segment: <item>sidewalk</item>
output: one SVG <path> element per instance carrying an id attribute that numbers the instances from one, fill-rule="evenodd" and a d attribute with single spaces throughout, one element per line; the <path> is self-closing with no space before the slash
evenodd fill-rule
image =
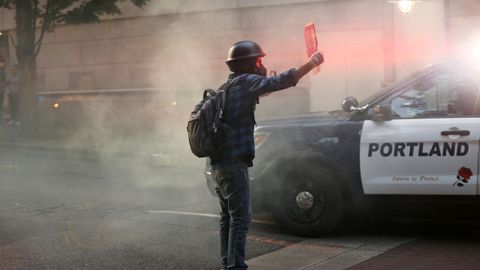
<path id="1" fill-rule="evenodd" d="M 437 270 L 473 270 L 480 269 L 480 223 L 476 221 L 430 220 L 391 220 L 362 227 L 366 225 L 351 224 L 354 234 L 349 228 L 335 235 L 309 239 L 248 261 L 252 270 L 288 269 L 301 270 Z"/>
<path id="2" fill-rule="evenodd" d="M 90 155 L 100 156 L 111 159 L 126 159 L 143 160 L 154 165 L 175 167 L 181 165 L 186 165 L 204 168 L 204 162 L 200 162 L 191 155 L 185 145 L 180 144 L 183 138 L 178 138 L 177 143 L 163 143 L 164 139 L 160 138 L 154 134 L 149 135 L 135 134 L 130 136 L 122 135 L 124 136 L 117 135 L 113 132 L 102 134 L 95 134 L 84 130 L 80 131 L 55 129 L 29 130 L 23 126 L 0 126 L 0 145 L 60 151 L 70 151 Z M 191 158 L 193 162 L 186 162 L 187 157 Z"/>
<path id="3" fill-rule="evenodd" d="M 300 270 L 343 270 L 368 260 L 386 252 L 391 249 L 413 240 L 411 238 L 403 237 L 344 237 L 340 236 L 333 238 L 315 238 L 306 240 L 296 244 L 290 245 L 281 249 L 255 258 L 248 261 L 249 269 L 256 270 L 275 270 L 279 269 Z M 394 269 L 396 268 L 376 268 L 374 269 Z M 368 270 L 374 268 L 364 268 Z"/>
<path id="4" fill-rule="evenodd" d="M 139 149 L 140 144 L 137 139 L 126 139 L 121 142 L 118 140 L 121 138 L 113 138 L 107 134 L 99 134 L 87 133 L 84 131 L 79 131 L 63 129 L 45 128 L 30 129 L 23 126 L 9 126 L 5 125 L 0 128 L 0 144 L 23 147 L 28 147 L 58 150 L 69 150 L 83 152 L 130 151 L 134 149 Z M 142 145 L 147 142 L 142 141 Z"/>
<path id="5" fill-rule="evenodd" d="M 5 124 L 2 126 L 0 126 L 0 145 L 4 145 L 20 147 L 29 147 L 41 149 L 58 150 L 63 150 L 65 149 L 64 145 L 65 143 L 62 139 L 49 136 L 44 134 L 42 135 L 34 135 L 29 132 L 27 132 L 23 126 L 16 126 L 12 125 L 10 126 Z"/>
<path id="6" fill-rule="evenodd" d="M 352 270 L 374 270 L 378 269 L 417 270 L 425 270 L 429 269 L 442 270 L 469 270 L 480 269 L 480 247 L 478 239 L 472 239 L 468 241 L 461 241 L 454 239 L 447 240 L 429 239 L 421 239 L 404 244 L 385 253 L 356 265 L 347 269 Z"/>

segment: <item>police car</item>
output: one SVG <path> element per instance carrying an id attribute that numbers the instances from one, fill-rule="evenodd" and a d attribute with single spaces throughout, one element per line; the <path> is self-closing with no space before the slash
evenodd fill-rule
<path id="1" fill-rule="evenodd" d="M 427 67 L 385 88 L 359 103 L 354 97 L 347 97 L 342 104 L 343 110 L 326 113 L 312 113 L 262 121 L 255 130 L 256 154 L 254 165 L 250 170 L 253 210 L 272 212 L 279 225 L 293 233 L 303 235 L 316 235 L 329 232 L 338 227 L 345 218 L 363 214 L 421 217 L 477 218 L 479 213 L 478 196 L 479 189 L 478 176 L 480 131 L 479 70 L 456 63 L 447 63 Z M 207 167 L 206 172 L 208 186 L 213 195 L 215 186 Z"/>

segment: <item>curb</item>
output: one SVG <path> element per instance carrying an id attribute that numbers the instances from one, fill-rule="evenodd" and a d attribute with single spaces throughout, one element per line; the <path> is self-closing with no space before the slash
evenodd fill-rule
<path id="1" fill-rule="evenodd" d="M 300 242 L 249 260 L 246 262 L 252 270 L 258 269 L 267 270 L 281 269 L 302 270 L 343 270 L 384 253 L 391 249 L 415 240 L 411 238 L 389 238 L 375 237 L 364 239 L 361 238 L 356 240 L 343 242 L 342 240 L 332 241 L 316 239 L 311 239 Z"/>

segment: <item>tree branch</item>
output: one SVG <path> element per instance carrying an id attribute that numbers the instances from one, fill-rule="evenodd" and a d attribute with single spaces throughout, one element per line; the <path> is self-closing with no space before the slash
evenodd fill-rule
<path id="1" fill-rule="evenodd" d="M 0 0 L 0 6 L 1 8 L 12 9 L 12 0 Z"/>
<path id="2" fill-rule="evenodd" d="M 32 21 L 32 25 L 35 30 L 36 26 L 36 22 L 39 14 L 39 9 L 38 4 L 39 6 L 39 1 L 37 0 L 32 0 L 33 4 L 33 12 Z"/>
<path id="3" fill-rule="evenodd" d="M 52 22 L 50 14 L 52 11 L 52 4 L 51 0 L 48 0 L 45 6 L 45 11 L 43 15 L 43 19 L 42 24 L 40 35 L 38 39 L 35 43 L 35 57 L 37 57 L 40 51 L 42 43 L 45 33 L 49 28 L 49 26 Z M 38 0 L 35 0 L 36 4 L 38 4 Z M 38 10 L 38 5 L 36 5 L 36 9 Z"/>

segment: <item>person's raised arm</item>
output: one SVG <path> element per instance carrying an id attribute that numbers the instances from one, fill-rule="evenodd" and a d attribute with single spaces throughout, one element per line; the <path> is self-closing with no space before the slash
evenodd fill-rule
<path id="1" fill-rule="evenodd" d="M 318 52 L 314 54 L 313 54 L 308 62 L 302 65 L 295 70 L 295 74 L 296 82 L 310 71 L 324 62 L 324 58 L 322 53 Z"/>
<path id="2" fill-rule="evenodd" d="M 277 76 L 269 77 L 254 75 L 254 80 L 250 86 L 249 91 L 257 97 L 264 96 L 268 93 L 288 88 L 296 85 L 299 79 L 301 78 L 311 70 L 324 62 L 324 58 L 322 54 L 318 52 L 311 56 L 310 61 L 301 66 L 297 68 L 293 68 L 278 75 Z"/>

